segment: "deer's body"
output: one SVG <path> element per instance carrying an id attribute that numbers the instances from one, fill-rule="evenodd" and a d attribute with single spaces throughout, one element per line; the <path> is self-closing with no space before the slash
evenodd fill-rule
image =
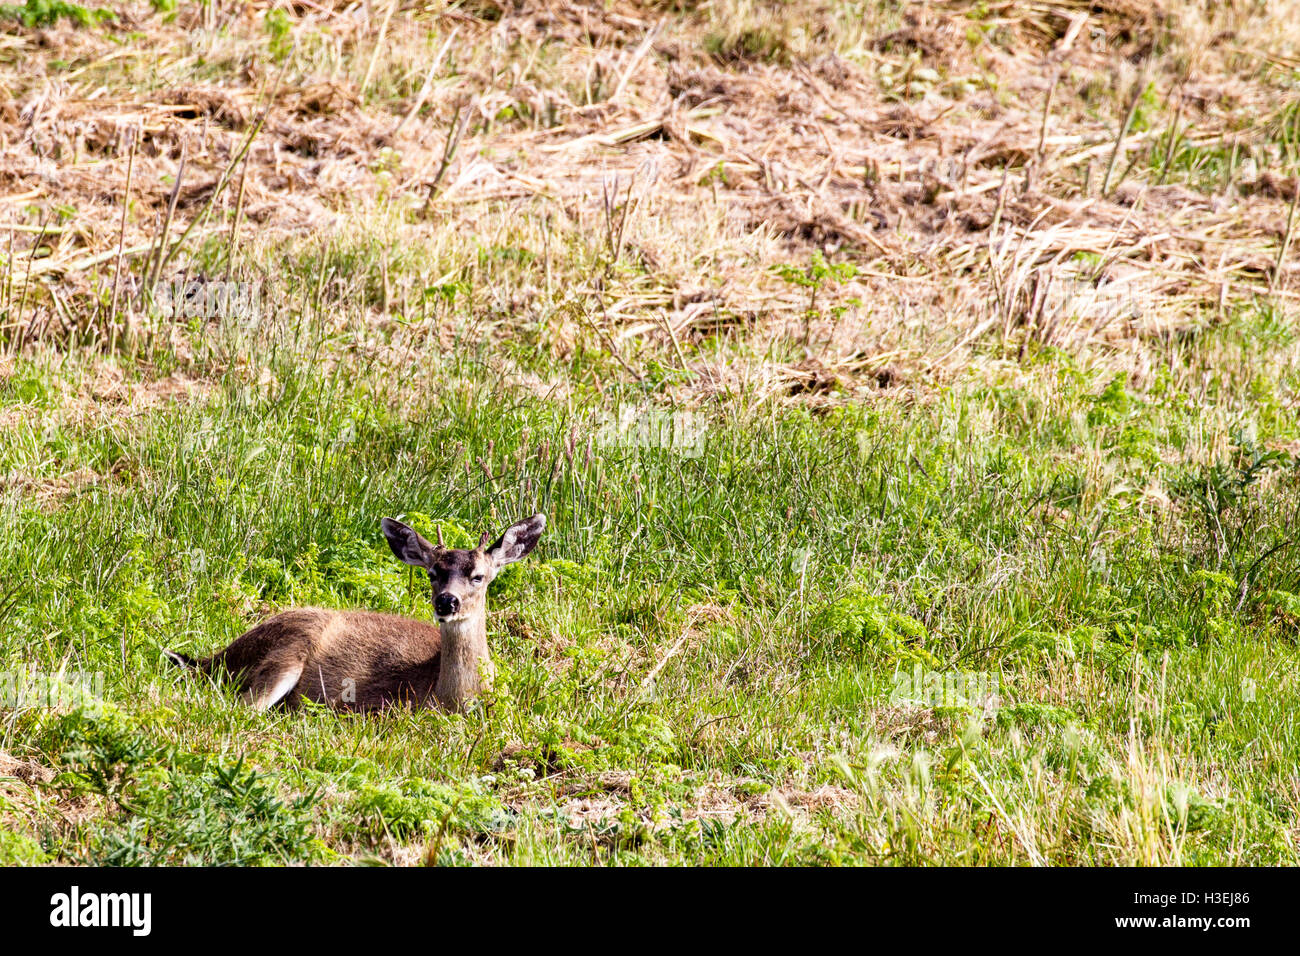
<path id="1" fill-rule="evenodd" d="M 404 561 L 428 568 L 440 627 L 412 618 L 366 611 L 345 611 L 306 607 L 287 610 L 255 626 L 218 653 L 198 661 L 174 652 L 164 652 L 174 661 L 204 673 L 234 678 L 249 704 L 261 710 L 280 702 L 294 707 L 305 698 L 343 710 L 372 710 L 394 705 L 458 709 L 491 684 L 492 666 L 486 639 L 486 588 L 498 568 L 527 554 L 535 546 L 545 520 L 539 515 L 511 527 L 490 549 L 483 538 L 478 549 L 458 551 L 431 545 L 406 525 L 385 518 L 384 531 L 395 554 Z"/>
<path id="2" fill-rule="evenodd" d="M 233 675 L 250 704 L 262 709 L 279 700 L 295 707 L 303 698 L 348 710 L 372 710 L 395 704 L 416 706 L 451 705 L 451 689 L 465 681 L 449 681 L 441 698 L 437 692 L 442 669 L 442 637 L 437 627 L 415 619 L 363 611 L 339 611 L 316 608 L 295 608 L 273 616 L 245 633 L 225 649 L 198 664 L 201 672 Z"/>

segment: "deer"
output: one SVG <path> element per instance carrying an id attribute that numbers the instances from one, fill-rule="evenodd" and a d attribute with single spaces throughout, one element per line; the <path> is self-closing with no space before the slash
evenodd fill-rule
<path id="1" fill-rule="evenodd" d="M 463 712 L 472 699 L 491 688 L 494 667 L 487 647 L 487 587 L 502 568 L 527 556 L 536 546 L 547 521 L 539 513 L 509 526 L 491 546 L 485 531 L 475 549 L 447 549 L 439 526 L 436 546 L 403 522 L 384 517 L 380 529 L 397 559 L 427 572 L 437 627 L 415 618 L 370 611 L 300 607 L 287 609 L 254 626 L 220 651 L 201 660 L 169 649 L 162 652 L 171 662 L 195 673 L 234 680 L 246 704 L 262 712 L 278 704 L 292 709 L 307 699 L 343 711 L 372 711 L 396 705 L 418 709 L 439 707 L 450 712 Z"/>

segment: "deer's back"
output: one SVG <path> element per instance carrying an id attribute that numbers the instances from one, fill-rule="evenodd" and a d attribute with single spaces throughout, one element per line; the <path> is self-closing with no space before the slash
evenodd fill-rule
<path id="1" fill-rule="evenodd" d="M 345 709 L 373 709 L 394 703 L 431 704 L 439 670 L 441 642 L 437 627 L 412 618 L 366 611 L 341 611 L 317 608 L 295 608 L 275 615 L 246 632 L 225 649 L 205 662 L 207 670 L 224 670 L 235 676 L 247 691 L 273 683 L 281 676 L 301 670 L 301 677 L 284 699 L 291 706 L 305 698 Z"/>

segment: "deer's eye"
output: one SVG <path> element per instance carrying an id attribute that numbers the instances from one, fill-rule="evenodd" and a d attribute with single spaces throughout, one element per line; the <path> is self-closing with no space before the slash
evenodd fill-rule
<path id="1" fill-rule="evenodd" d="M 471 583 L 477 584 L 481 584 L 484 580 L 485 576 L 481 574 L 477 574 L 471 577 Z"/>

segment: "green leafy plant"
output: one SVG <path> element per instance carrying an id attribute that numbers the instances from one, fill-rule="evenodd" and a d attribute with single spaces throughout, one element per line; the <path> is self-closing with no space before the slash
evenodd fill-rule
<path id="1" fill-rule="evenodd" d="M 825 317 L 817 305 L 819 294 L 830 285 L 843 283 L 851 280 L 858 275 L 857 266 L 849 262 L 829 263 L 819 249 L 812 253 L 808 265 L 802 267 L 789 264 L 778 264 L 771 269 L 787 283 L 808 290 L 809 296 L 808 304 L 804 312 L 804 345 L 809 343 L 812 321 Z M 835 306 L 828 310 L 834 321 L 831 336 L 848 306 L 861 303 L 854 299 L 845 304 Z"/>
<path id="2" fill-rule="evenodd" d="M 277 7 L 267 12 L 264 19 L 264 29 L 269 37 L 268 51 L 275 62 L 282 62 L 289 54 L 293 48 L 292 24 L 288 15 L 284 10 Z"/>
<path id="3" fill-rule="evenodd" d="M 938 667 L 941 663 L 925 646 L 929 636 L 924 626 L 917 620 L 891 608 L 889 600 L 883 596 L 870 593 L 856 585 L 848 594 L 822 607 L 812 618 L 812 633 L 821 635 L 842 653 L 871 651 L 887 659 L 921 663 L 929 667 Z"/>
<path id="4" fill-rule="evenodd" d="M 18 20 L 24 27 L 31 28 L 54 26 L 59 20 L 67 19 L 79 26 L 86 27 L 116 19 L 116 14 L 112 11 L 104 9 L 89 9 L 74 3 L 68 3 L 63 0 L 27 0 L 23 5 L 0 5 L 0 18 Z"/>

